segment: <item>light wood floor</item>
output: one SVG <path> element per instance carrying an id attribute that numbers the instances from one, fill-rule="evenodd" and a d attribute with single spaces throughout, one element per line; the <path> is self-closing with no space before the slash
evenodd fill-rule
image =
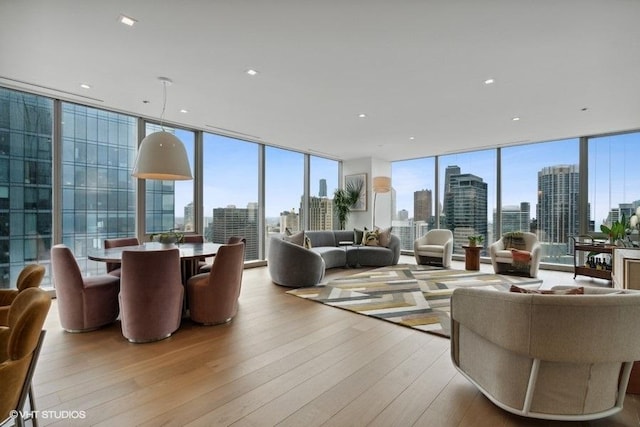
<path id="1" fill-rule="evenodd" d="M 39 418 L 41 425 L 161 426 L 165 425 L 214 426 L 318 426 L 553 426 L 557 425 L 640 426 L 640 396 L 626 395 L 624 412 L 606 419 L 588 423 L 566 423 L 532 420 L 511 415 L 495 407 L 454 369 L 449 357 L 449 340 L 375 319 L 287 295 L 286 289 L 272 284 L 265 267 L 245 270 L 239 313 L 230 324 L 212 327 L 196 326 L 186 319 L 171 339 L 149 344 L 130 344 L 122 337 L 119 322 L 107 328 L 85 334 L 68 334 L 59 325 L 55 300 L 46 323 L 47 335 L 34 379 L 36 403 L 39 410 L 60 411 L 85 411 L 86 418 L 74 421 Z M 542 271 L 544 282 L 573 283 L 573 274 Z M 352 273 L 356 270 L 333 269 L 328 278 Z M 603 283 L 586 278 L 579 281 L 588 284 Z M 412 258 L 403 256 L 401 262 L 413 262 Z M 483 264 L 481 270 L 491 271 L 491 267 Z M 463 268 L 460 262 L 453 268 Z"/>

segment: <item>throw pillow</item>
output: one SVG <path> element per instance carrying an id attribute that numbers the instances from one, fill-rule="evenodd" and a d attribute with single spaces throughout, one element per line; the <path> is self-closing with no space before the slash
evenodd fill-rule
<path id="1" fill-rule="evenodd" d="M 503 242 L 505 249 L 509 249 L 526 250 L 526 243 L 523 234 L 520 232 L 512 232 L 506 233 L 503 237 Z"/>
<path id="2" fill-rule="evenodd" d="M 303 246 L 307 249 L 311 249 L 312 247 L 311 239 L 306 235 L 304 235 L 304 244 Z"/>
<path id="3" fill-rule="evenodd" d="M 584 294 L 584 287 L 580 287 L 564 289 L 550 290 L 528 289 L 519 287 L 515 285 L 511 285 L 510 292 L 518 293 L 535 294 L 563 295 L 580 295 Z"/>
<path id="4" fill-rule="evenodd" d="M 388 247 L 390 243 L 390 237 L 392 229 L 392 227 L 388 227 L 390 228 L 382 229 L 376 229 L 377 232 L 378 230 L 379 236 L 379 245 L 384 247 Z"/>
<path id="5" fill-rule="evenodd" d="M 370 246 L 379 246 L 379 234 L 377 230 L 374 230 L 370 231 L 365 231 L 362 242 L 363 245 Z"/>
<path id="6" fill-rule="evenodd" d="M 290 242 L 300 246 L 304 246 L 305 240 L 304 232 L 302 231 L 295 234 L 289 236 L 285 236 L 284 239 Z"/>
<path id="7" fill-rule="evenodd" d="M 288 236 L 292 236 L 293 233 L 291 231 L 288 227 L 285 227 L 285 235 Z"/>
<path id="8" fill-rule="evenodd" d="M 363 241 L 364 234 L 364 230 L 360 230 L 356 228 L 354 228 L 354 240 L 353 240 L 355 244 L 361 244 Z"/>

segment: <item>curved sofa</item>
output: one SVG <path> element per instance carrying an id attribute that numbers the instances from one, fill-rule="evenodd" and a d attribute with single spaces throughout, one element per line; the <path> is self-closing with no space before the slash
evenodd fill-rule
<path id="1" fill-rule="evenodd" d="M 324 277 L 325 269 L 329 268 L 353 266 L 364 266 L 379 267 L 397 264 L 400 256 L 400 239 L 391 233 L 388 247 L 375 246 L 353 245 L 354 237 L 354 231 L 338 230 L 327 230 L 325 231 L 305 231 L 305 235 L 311 241 L 311 248 L 307 249 L 294 243 L 285 240 L 279 236 L 271 237 L 269 241 L 268 262 L 269 272 L 273 282 L 279 285 L 289 287 L 304 287 L 317 285 Z M 343 243 L 352 241 L 352 245 Z"/>

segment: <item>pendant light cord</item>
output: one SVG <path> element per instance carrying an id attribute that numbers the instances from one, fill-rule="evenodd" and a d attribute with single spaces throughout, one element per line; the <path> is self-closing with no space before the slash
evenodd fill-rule
<path id="1" fill-rule="evenodd" d="M 162 109 L 160 121 L 160 125 L 162 129 L 162 131 L 166 131 L 165 130 L 163 125 L 165 112 L 166 110 L 167 90 L 167 81 L 162 81 L 163 85 L 163 107 Z"/>

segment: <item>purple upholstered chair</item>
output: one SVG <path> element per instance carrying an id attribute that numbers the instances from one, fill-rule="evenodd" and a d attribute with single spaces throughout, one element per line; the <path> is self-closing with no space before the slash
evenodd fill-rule
<path id="1" fill-rule="evenodd" d="M 114 322 L 117 318 L 119 313 L 118 296 L 120 278 L 107 274 L 83 277 L 72 252 L 67 246 L 60 244 L 51 247 L 51 266 L 58 304 L 58 310 L 61 326 L 69 332 L 86 332 Z"/>
<path id="2" fill-rule="evenodd" d="M 125 250 L 122 254 L 122 265 L 120 298 L 122 331 L 123 336 L 131 342 L 140 343 L 160 340 L 168 337 L 179 328 L 182 314 L 184 289 L 181 280 L 179 249 L 145 251 Z"/>
<path id="3" fill-rule="evenodd" d="M 185 243 L 204 243 L 204 238 L 202 235 L 198 234 L 184 234 L 182 242 Z M 207 266 L 208 264 L 206 262 L 204 257 L 200 258 L 198 264 L 198 268 L 202 268 Z"/>
<path id="4" fill-rule="evenodd" d="M 105 249 L 117 247 L 132 246 L 136 246 L 140 245 L 138 238 L 134 237 L 128 237 L 126 238 L 122 238 L 104 239 L 104 245 Z M 121 271 L 121 263 L 106 263 L 107 274 L 108 273 L 115 276 L 120 277 Z"/>
<path id="5" fill-rule="evenodd" d="M 233 244 L 237 243 L 242 242 L 244 243 L 246 248 L 246 238 L 239 236 L 232 236 L 228 238 L 227 244 Z M 211 271 L 212 265 L 205 262 L 204 265 L 201 265 L 199 271 L 201 273 L 208 273 Z"/>
<path id="6" fill-rule="evenodd" d="M 244 242 L 240 242 L 221 246 L 216 255 L 210 272 L 199 274 L 190 278 L 187 283 L 187 292 L 191 319 L 196 322 L 206 324 L 216 324 L 228 322 L 237 314 L 238 300 L 240 292 L 244 265 Z"/>

